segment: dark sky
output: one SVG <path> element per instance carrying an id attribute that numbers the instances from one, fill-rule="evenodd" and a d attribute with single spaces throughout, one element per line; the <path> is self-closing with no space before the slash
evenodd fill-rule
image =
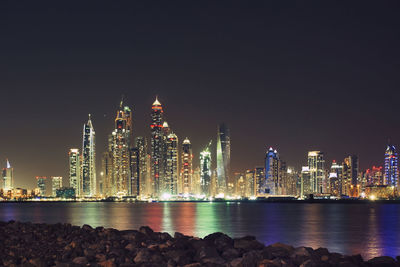
<path id="1" fill-rule="evenodd" d="M 342 160 L 347 154 L 359 154 L 361 168 L 382 164 L 387 138 L 390 137 L 395 144 L 399 143 L 400 49 L 400 5 L 397 1 L 131 1 L 15 1 L 0 1 L 0 112 L 1 120 L 0 143 L 0 158 L 2 166 L 8 157 L 15 169 L 16 186 L 33 187 L 37 175 L 67 177 L 68 166 L 67 153 L 70 147 L 81 147 L 82 128 L 88 113 L 92 114 L 97 137 L 97 158 L 106 146 L 106 137 L 112 130 L 116 108 L 124 92 L 134 111 L 134 134 L 149 137 L 149 128 L 151 105 L 157 93 L 164 107 L 167 120 L 182 142 L 186 135 L 193 142 L 196 166 L 200 149 L 216 137 L 217 123 L 224 121 L 230 126 L 232 139 L 232 170 L 239 171 L 262 164 L 265 151 L 269 146 L 276 147 L 287 164 L 299 168 L 306 163 L 306 151 L 321 150 L 326 153 L 328 165 L 332 159 Z"/>

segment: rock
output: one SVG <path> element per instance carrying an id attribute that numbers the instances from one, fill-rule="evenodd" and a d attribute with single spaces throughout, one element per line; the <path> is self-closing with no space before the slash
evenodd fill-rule
<path id="1" fill-rule="evenodd" d="M 136 247 L 137 248 L 134 244 L 130 243 L 126 245 L 125 248 L 127 250 L 131 252 L 136 251 Z"/>
<path id="2" fill-rule="evenodd" d="M 82 226 L 82 230 L 87 231 L 93 231 L 93 228 L 89 225 L 85 224 Z"/>
<path id="3" fill-rule="evenodd" d="M 264 245 L 257 241 L 256 241 L 254 237 L 250 236 L 246 237 L 237 239 L 234 239 L 234 248 L 246 250 L 244 251 L 257 250 L 264 248 Z"/>
<path id="4" fill-rule="evenodd" d="M 149 249 L 145 248 L 144 249 L 140 249 L 136 256 L 135 255 L 134 262 L 137 263 L 142 263 L 149 262 L 151 259 L 151 254 Z"/>
<path id="5" fill-rule="evenodd" d="M 227 260 L 232 260 L 241 256 L 238 250 L 233 248 L 229 248 L 225 250 L 224 250 L 222 254 L 222 257 Z"/>
<path id="6" fill-rule="evenodd" d="M 116 267 L 116 265 L 114 261 L 110 259 L 111 260 L 106 260 L 99 262 L 98 263 L 99 266 L 104 267 Z"/>
<path id="7" fill-rule="evenodd" d="M 245 253 L 244 252 L 243 257 L 242 255 L 243 260 L 242 262 L 244 266 L 256 266 L 257 263 L 262 260 L 262 256 L 261 252 L 257 251 L 250 251 Z"/>
<path id="8" fill-rule="evenodd" d="M 210 247 L 206 246 L 208 247 L 201 247 L 196 253 L 196 257 L 197 259 L 210 258 L 214 258 L 219 257 L 219 255 L 215 247 Z"/>
<path id="9" fill-rule="evenodd" d="M 40 267 L 46 267 L 46 263 L 44 259 L 42 258 L 36 258 L 29 260 L 29 263 L 33 265 L 33 266 Z"/>
<path id="10" fill-rule="evenodd" d="M 235 258 L 237 259 L 232 259 L 234 260 L 230 261 L 229 266 L 234 267 L 243 267 L 243 258 Z"/>
<path id="11" fill-rule="evenodd" d="M 89 262 L 88 261 L 86 257 L 77 257 L 73 259 L 73 263 L 81 265 L 85 265 Z"/>
<path id="12" fill-rule="evenodd" d="M 205 265 L 209 265 L 214 266 L 223 265 L 227 262 L 225 260 L 220 257 L 213 257 L 211 258 L 204 258 L 202 259 L 202 263 Z"/>
<path id="13" fill-rule="evenodd" d="M 141 226 L 139 229 L 139 231 L 147 236 L 150 236 L 148 237 L 153 236 L 151 235 L 155 232 L 149 227 L 147 226 Z"/>
<path id="14" fill-rule="evenodd" d="M 193 263 L 185 265 L 182 267 L 199 267 L 203 266 L 199 263 Z"/>
<path id="15" fill-rule="evenodd" d="M 291 265 L 282 265 L 280 262 L 279 263 L 277 259 L 273 260 L 271 260 L 265 259 L 261 261 L 256 265 L 259 267 L 279 267 L 283 266 L 287 267 Z"/>
<path id="16" fill-rule="evenodd" d="M 163 254 L 168 258 L 171 259 L 180 266 L 189 264 L 191 261 L 191 257 L 194 255 L 189 255 L 191 254 L 184 250 L 171 250 Z"/>
<path id="17" fill-rule="evenodd" d="M 205 237 L 204 240 L 205 241 L 210 245 L 212 245 L 216 246 L 217 250 L 222 252 L 223 251 L 228 248 L 232 248 L 233 246 L 233 239 L 231 239 L 228 235 L 218 232 L 216 232 Z"/>
<path id="18" fill-rule="evenodd" d="M 367 262 L 369 266 L 384 267 L 398 266 L 396 260 L 395 260 L 391 257 L 386 256 L 382 256 L 380 257 L 376 257 L 367 261 Z"/>

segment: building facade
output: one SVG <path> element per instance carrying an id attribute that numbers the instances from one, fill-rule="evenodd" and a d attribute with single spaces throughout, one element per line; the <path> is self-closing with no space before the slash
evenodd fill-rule
<path id="1" fill-rule="evenodd" d="M 4 189 L 4 191 L 12 190 L 14 187 L 14 176 L 13 169 L 8 159 L 7 158 L 6 166 L 2 171 L 2 183 L 0 186 L 0 188 Z"/>
<path id="2" fill-rule="evenodd" d="M 96 171 L 95 134 L 90 114 L 89 115 L 88 122 L 84 124 L 83 129 L 82 159 L 81 170 L 81 179 L 82 183 L 81 192 L 82 196 L 87 197 L 91 197 L 96 195 L 96 189 L 97 185 L 96 180 Z"/>
<path id="3" fill-rule="evenodd" d="M 193 159 L 192 146 L 190 140 L 187 138 L 183 141 L 182 146 L 181 168 L 181 191 L 179 191 L 185 195 L 187 195 L 193 193 L 192 190 L 193 165 Z"/>
<path id="4" fill-rule="evenodd" d="M 226 193 L 231 193 L 226 190 L 230 187 L 232 192 L 233 188 L 234 181 L 233 177 L 230 177 L 230 170 L 230 131 L 225 123 L 218 124 L 217 135 L 217 146 L 216 150 L 217 168 L 216 191 L 217 194 Z"/>
<path id="5" fill-rule="evenodd" d="M 201 194 L 206 196 L 208 198 L 211 194 L 211 178 L 212 174 L 211 165 L 211 154 L 210 149 L 211 141 L 210 143 L 204 150 L 200 152 L 200 180 Z"/>
<path id="6" fill-rule="evenodd" d="M 395 146 L 389 144 L 386 149 L 385 154 L 384 176 L 384 185 L 393 186 L 399 189 L 399 180 L 398 159 L 398 155 Z"/>
<path id="7" fill-rule="evenodd" d="M 51 177 L 52 189 L 52 196 L 55 197 L 56 197 L 57 193 L 56 193 L 58 189 L 61 189 L 62 187 L 62 177 L 53 177 L 55 176 Z"/>
<path id="8" fill-rule="evenodd" d="M 153 196 L 159 196 L 160 188 L 160 181 L 163 177 L 162 159 L 163 147 L 163 131 L 162 133 L 163 125 L 163 109 L 161 104 L 156 97 L 156 99 L 152 105 L 151 120 L 151 126 L 150 124 L 151 132 L 151 158 L 150 162 L 151 166 L 151 180 L 152 188 L 151 192 Z"/>
<path id="9" fill-rule="evenodd" d="M 324 162 L 325 164 L 324 156 L 323 152 L 319 151 L 311 151 L 309 152 L 308 153 L 308 166 L 310 177 L 311 187 L 312 193 L 326 193 L 324 189 L 324 183 L 325 175 Z"/>
<path id="10" fill-rule="evenodd" d="M 80 176 L 81 172 L 80 163 L 80 156 L 79 149 L 73 149 L 75 148 L 71 149 L 70 149 L 68 154 L 69 160 L 69 183 L 70 187 L 74 188 L 76 196 L 80 196 L 81 192 L 81 180 Z"/>

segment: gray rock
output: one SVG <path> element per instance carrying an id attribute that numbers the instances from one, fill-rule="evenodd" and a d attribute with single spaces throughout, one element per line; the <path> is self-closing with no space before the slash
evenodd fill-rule
<path id="1" fill-rule="evenodd" d="M 81 265 L 85 265 L 89 262 L 88 261 L 86 257 L 77 257 L 73 259 L 73 263 Z"/>
<path id="2" fill-rule="evenodd" d="M 152 256 L 149 249 L 145 248 L 142 249 L 141 248 L 135 257 L 134 260 L 135 263 L 142 263 L 149 262 L 151 260 L 151 256 Z"/>
<path id="3" fill-rule="evenodd" d="M 139 229 L 140 232 L 148 236 L 152 236 L 152 235 L 154 232 L 150 227 L 146 226 L 141 226 Z"/>
<path id="4" fill-rule="evenodd" d="M 382 256 L 380 257 L 376 257 L 367 261 L 367 262 L 369 266 L 384 267 L 398 266 L 396 260 L 395 260 L 391 257 L 386 256 Z"/>

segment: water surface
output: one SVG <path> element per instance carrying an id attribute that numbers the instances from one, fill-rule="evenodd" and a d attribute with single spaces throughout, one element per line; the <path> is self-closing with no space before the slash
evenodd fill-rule
<path id="1" fill-rule="evenodd" d="M 89 224 L 94 227 L 99 226 L 110 227 L 120 229 L 136 229 L 143 225 L 148 225 L 156 231 L 168 232 L 172 234 L 177 231 L 185 234 L 203 237 L 208 234 L 219 231 L 234 237 L 240 237 L 246 235 L 255 235 L 257 239 L 266 244 L 281 242 L 295 246 L 326 247 L 331 251 L 347 254 L 360 254 L 366 259 L 382 255 L 395 256 L 400 255 L 400 204 L 377 203 L 363 204 L 279 203 L 206 203 L 187 202 L 151 203 L 125 203 L 107 202 L 85 203 L 76 202 L 72 203 L 63 202 L 61 203 L 31 202 L 29 203 L 0 203 L 0 221 L 14 220 L 50 223 L 65 222 L 77 225 Z"/>

